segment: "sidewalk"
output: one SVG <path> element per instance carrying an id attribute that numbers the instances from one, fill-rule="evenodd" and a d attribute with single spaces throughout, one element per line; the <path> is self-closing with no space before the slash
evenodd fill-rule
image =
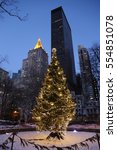
<path id="1" fill-rule="evenodd" d="M 0 124 L 0 134 L 3 134 L 15 131 L 15 132 L 28 131 L 36 131 L 36 126 L 33 124 L 24 124 L 22 125 L 17 125 L 13 126 L 11 125 L 7 125 L 1 126 Z M 75 131 L 73 130 L 79 131 L 94 132 L 98 132 L 99 134 L 100 130 L 100 126 L 96 124 L 90 124 L 82 125 L 76 124 L 74 125 L 69 125 L 67 128 L 68 131 Z"/>

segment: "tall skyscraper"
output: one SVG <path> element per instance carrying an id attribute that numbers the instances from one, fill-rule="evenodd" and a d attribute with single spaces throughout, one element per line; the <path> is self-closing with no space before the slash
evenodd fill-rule
<path id="1" fill-rule="evenodd" d="M 79 46 L 78 49 L 79 58 L 80 66 L 81 75 L 82 87 L 82 92 L 84 99 L 83 97 L 82 105 L 83 115 L 87 116 L 90 121 L 97 120 L 99 121 L 99 102 L 97 90 L 95 87 L 96 87 L 96 82 L 91 70 L 91 66 L 89 56 L 87 49 L 82 46 Z"/>
<path id="2" fill-rule="evenodd" d="M 89 53 L 91 65 L 92 72 L 97 81 L 98 89 L 99 93 L 100 91 L 100 46 L 99 45 L 95 45 L 89 49 Z"/>
<path id="3" fill-rule="evenodd" d="M 41 43 L 40 39 L 39 39 L 36 44 L 34 48 L 34 49 L 29 50 L 27 58 L 23 59 L 23 62 L 22 67 L 20 72 L 16 74 L 15 73 L 13 77 L 14 85 L 15 87 L 20 90 L 21 94 L 21 101 L 19 101 L 16 99 L 18 95 L 15 95 L 14 101 L 16 101 L 19 108 L 20 107 L 22 111 L 22 113 L 21 118 L 25 118 L 26 120 L 30 119 L 31 115 L 31 110 L 33 109 L 33 105 L 34 107 L 36 101 L 35 100 L 38 94 L 41 87 L 47 70 L 48 64 L 48 55 L 44 49 Z"/>
<path id="4" fill-rule="evenodd" d="M 75 67 L 74 58 L 73 49 L 72 40 L 71 29 L 66 17 L 62 8 L 63 7 L 59 7 L 51 11 L 51 48 L 56 48 L 57 50 L 57 56 L 61 66 L 63 68 L 64 72 L 66 75 L 68 81 L 68 85 L 71 89 L 72 91 L 72 87 L 76 84 L 76 81 Z"/>
<path id="5" fill-rule="evenodd" d="M 82 91 L 85 98 L 85 101 L 93 100 L 94 98 L 93 84 L 92 77 L 91 67 L 90 62 L 89 55 L 87 49 L 82 46 L 79 46 L 78 49 L 79 58 L 80 66 L 81 75 L 82 85 Z"/>
<path id="6" fill-rule="evenodd" d="M 27 79 L 27 82 L 30 82 L 30 79 L 35 77 L 36 78 L 38 82 L 42 82 L 44 78 L 44 74 L 46 73 L 48 65 L 48 56 L 44 49 L 43 48 L 42 44 L 41 43 L 40 38 L 36 44 L 35 48 L 31 50 L 29 50 L 28 55 L 28 57 L 27 58 L 23 60 L 23 63 L 21 73 L 21 78 L 25 78 L 25 82 Z"/>
<path id="7" fill-rule="evenodd" d="M 8 94 L 7 90 L 8 92 L 7 88 L 9 88 L 7 86 L 8 82 L 7 84 L 9 77 L 9 73 L 5 70 L 1 68 L 0 69 L 0 117 L 1 119 L 2 112 L 3 112 L 6 100 L 5 98 L 6 98 Z"/>

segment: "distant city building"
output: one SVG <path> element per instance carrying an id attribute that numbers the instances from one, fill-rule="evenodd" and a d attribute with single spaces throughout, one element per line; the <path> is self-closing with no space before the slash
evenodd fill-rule
<path id="1" fill-rule="evenodd" d="M 66 75 L 68 83 L 69 88 L 72 90 L 73 90 L 73 88 L 76 83 L 75 67 L 74 58 L 73 49 L 72 40 L 71 29 L 66 17 L 62 8 L 63 7 L 59 7 L 51 11 L 51 48 L 56 48 L 57 50 L 57 56 L 61 66 L 64 70 L 64 72 Z"/>
<path id="2" fill-rule="evenodd" d="M 8 72 L 5 70 L 1 68 L 0 69 L 0 81 L 4 80 L 4 79 L 8 78 L 9 72 Z"/>
<path id="3" fill-rule="evenodd" d="M 93 79 L 92 77 L 93 82 L 93 86 L 95 99 L 96 101 L 100 101 L 100 94 L 98 86 L 98 84 L 97 80 L 93 74 Z"/>
<path id="4" fill-rule="evenodd" d="M 3 102 L 3 97 L 6 84 L 7 81 L 9 77 L 9 73 L 5 70 L 1 68 L 0 69 L 0 117 L 1 115 L 1 111 L 2 109 L 1 108 L 3 103 L 2 100 Z"/>
<path id="5" fill-rule="evenodd" d="M 78 119 L 82 119 L 83 113 L 83 106 L 82 101 L 83 103 L 84 99 L 83 95 L 76 95 L 76 105 L 77 103 L 76 108 L 76 112 Z"/>
<path id="6" fill-rule="evenodd" d="M 13 84 L 16 88 L 20 88 L 21 86 L 21 70 L 18 70 L 18 73 L 13 73 L 12 76 L 12 80 Z"/>
<path id="7" fill-rule="evenodd" d="M 90 62 L 89 55 L 87 49 L 82 46 L 79 46 L 78 49 L 79 58 L 80 66 L 81 75 L 82 87 L 83 94 L 85 98 L 85 101 L 88 102 L 90 100 L 94 100 L 94 95 L 93 86 L 92 75 Z"/>
<path id="8" fill-rule="evenodd" d="M 20 88 L 27 88 L 27 86 L 32 80 L 32 78 L 35 78 L 36 81 L 41 84 L 42 80 L 43 81 L 45 74 L 47 70 L 48 64 L 48 56 L 44 49 L 43 48 L 40 40 L 40 38 L 36 44 L 35 48 L 31 50 L 29 50 L 28 55 L 28 57 L 24 59 L 23 58 L 23 62 L 21 70 L 18 71 L 18 73 L 13 73 L 12 79 L 15 87 Z"/>
<path id="9" fill-rule="evenodd" d="M 9 72 L 8 72 L 5 70 L 1 68 L 0 69 L 0 105 L 1 103 L 1 97 L 3 93 L 3 90 L 5 85 L 4 85 L 6 80 L 7 80 L 9 76 Z"/>
<path id="10" fill-rule="evenodd" d="M 40 39 L 39 39 L 34 49 L 30 50 L 29 49 L 28 56 L 27 58 L 23 60 L 22 70 L 21 71 L 21 77 L 26 79 L 26 80 L 31 77 L 37 76 L 37 81 L 38 79 L 41 83 L 44 78 L 44 76 L 47 70 L 48 64 L 48 56 L 44 49 L 43 49 Z"/>
<path id="11" fill-rule="evenodd" d="M 82 88 L 81 75 L 79 73 L 76 75 L 77 87 L 77 94 L 80 95 L 82 94 Z"/>
<path id="12" fill-rule="evenodd" d="M 18 73 L 14 73 L 12 74 L 12 78 L 13 80 L 21 76 L 21 70 L 18 70 Z"/>
<path id="13" fill-rule="evenodd" d="M 82 87 L 82 94 L 84 98 L 83 97 L 82 106 L 83 112 L 82 112 L 84 116 L 88 116 L 91 120 L 92 117 L 93 119 L 97 117 L 98 116 L 99 118 L 99 97 L 98 92 L 97 85 L 94 75 L 92 73 L 90 60 L 88 51 L 87 50 L 87 49 L 82 46 L 79 46 L 78 49 L 79 58 L 80 66 L 81 75 Z"/>
<path id="14" fill-rule="evenodd" d="M 98 45 L 94 45 L 93 47 L 89 49 L 89 53 L 91 65 L 92 73 L 94 76 L 96 80 L 98 86 L 98 90 L 100 94 L 100 46 Z"/>
<path id="15" fill-rule="evenodd" d="M 31 109 L 32 111 L 34 104 L 35 106 L 35 100 L 41 87 L 47 70 L 48 64 L 48 55 L 42 46 L 40 39 L 39 39 L 34 48 L 34 49 L 29 50 L 27 58 L 23 59 L 23 62 L 21 70 L 17 73 L 13 74 L 12 80 L 15 87 L 20 90 L 21 94 L 21 99 L 18 103 L 18 107 L 20 107 L 22 111 L 22 118 L 25 118 L 26 120 L 31 117 Z M 17 99 L 16 100 L 17 102 Z"/>

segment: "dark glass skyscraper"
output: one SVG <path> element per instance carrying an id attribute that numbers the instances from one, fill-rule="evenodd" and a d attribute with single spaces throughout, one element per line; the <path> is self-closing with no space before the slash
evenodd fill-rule
<path id="1" fill-rule="evenodd" d="M 71 29 L 68 22 L 63 10 L 62 7 L 59 7 L 51 11 L 51 48 L 56 48 L 57 50 L 57 56 L 61 66 L 64 70 L 64 72 L 66 75 L 68 82 L 69 87 L 72 89 L 73 89 L 72 87 L 76 84 L 75 67 L 74 59 L 73 48 L 72 42 Z"/>

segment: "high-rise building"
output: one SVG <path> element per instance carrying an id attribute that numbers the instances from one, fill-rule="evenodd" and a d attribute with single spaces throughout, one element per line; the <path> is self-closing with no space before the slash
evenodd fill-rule
<path id="1" fill-rule="evenodd" d="M 35 48 L 31 50 L 29 50 L 28 55 L 28 57 L 27 58 L 23 60 L 23 63 L 21 73 L 21 78 L 24 78 L 27 83 L 30 82 L 30 79 L 35 77 L 38 80 L 36 81 L 42 82 L 44 78 L 44 76 L 47 70 L 48 64 L 48 56 L 44 49 L 43 48 L 40 40 L 40 38 L 36 44 Z"/>
<path id="2" fill-rule="evenodd" d="M 78 51 L 79 56 L 80 68 L 81 73 L 82 87 L 83 94 L 85 98 L 86 101 L 93 100 L 94 98 L 93 84 L 92 77 L 91 67 L 90 62 L 89 55 L 87 49 L 82 46 L 79 46 Z"/>
<path id="3" fill-rule="evenodd" d="M 43 81 L 45 73 L 46 73 L 48 65 L 48 55 L 44 49 L 41 43 L 40 39 L 38 39 L 38 40 L 34 48 L 34 49 L 29 50 L 27 58 L 23 59 L 23 62 L 21 70 L 18 71 L 18 73 L 13 73 L 12 79 L 13 83 L 16 88 L 26 88 L 29 83 L 31 83 L 32 79 L 36 80 L 35 81 L 35 82 L 40 83 Z"/>
<path id="4" fill-rule="evenodd" d="M 9 73 L 5 70 L 3 68 L 0 68 L 0 118 L 1 118 L 1 115 L 4 108 L 3 106 L 4 106 L 4 101 L 5 101 L 4 98 L 6 96 L 7 97 L 8 94 L 7 92 L 7 89 L 8 87 L 6 87 L 7 86 L 7 83 L 9 78 Z M 7 94 L 7 95 L 6 94 Z M 4 101 L 3 100 L 4 100 Z"/>
<path id="5" fill-rule="evenodd" d="M 21 87 L 21 70 L 18 70 L 18 73 L 13 73 L 12 76 L 12 82 L 14 86 L 14 87 L 19 88 Z"/>
<path id="6" fill-rule="evenodd" d="M 4 79 L 8 78 L 9 73 L 7 72 L 9 71 L 7 71 L 2 68 L 0 68 L 0 81 L 4 80 Z"/>
<path id="7" fill-rule="evenodd" d="M 72 40 L 71 29 L 64 12 L 62 8 L 63 7 L 59 7 L 51 11 L 51 48 L 56 48 L 57 50 L 57 56 L 61 66 L 63 68 L 64 72 L 66 75 L 68 83 L 69 88 L 72 90 L 72 87 L 76 84 L 75 67 L 74 58 L 73 49 Z"/>
<path id="8" fill-rule="evenodd" d="M 47 70 L 48 64 L 48 55 L 44 49 L 41 43 L 40 38 L 37 42 L 35 47 L 34 48 L 34 49 L 29 50 L 27 58 L 23 59 L 23 62 L 22 67 L 20 72 L 16 74 L 13 74 L 13 78 L 12 79 L 14 83 L 14 85 L 21 93 L 21 99 L 22 100 L 18 101 L 18 98 L 14 98 L 14 100 L 18 105 L 18 107 L 20 107 L 22 111 L 22 117 L 20 118 L 25 118 L 26 120 L 30 118 L 31 116 L 31 110 L 33 109 L 33 105 L 34 107 L 36 101 L 35 100 L 38 94 L 41 87 Z M 18 97 L 19 93 L 18 94 L 14 96 L 17 97 Z"/>
<path id="9" fill-rule="evenodd" d="M 91 119 L 93 118 L 95 120 L 97 118 L 99 118 L 99 99 L 97 97 L 98 95 L 96 87 L 95 89 L 96 85 L 96 82 L 94 77 L 92 73 L 90 61 L 89 54 L 86 48 L 82 46 L 79 46 L 78 49 L 79 58 L 80 66 L 81 75 L 82 87 L 82 92 L 84 99 L 83 97 L 82 105 L 83 115 L 88 116 L 90 120 Z"/>
<path id="10" fill-rule="evenodd" d="M 9 77 L 9 72 L 8 72 L 2 68 L 0 68 L 0 106 L 2 102 L 2 97 L 4 93 L 4 91 L 5 85 Z"/>
<path id="11" fill-rule="evenodd" d="M 89 53 L 91 65 L 92 72 L 96 80 L 99 93 L 100 93 L 100 46 L 99 45 L 95 45 L 89 49 Z"/>

